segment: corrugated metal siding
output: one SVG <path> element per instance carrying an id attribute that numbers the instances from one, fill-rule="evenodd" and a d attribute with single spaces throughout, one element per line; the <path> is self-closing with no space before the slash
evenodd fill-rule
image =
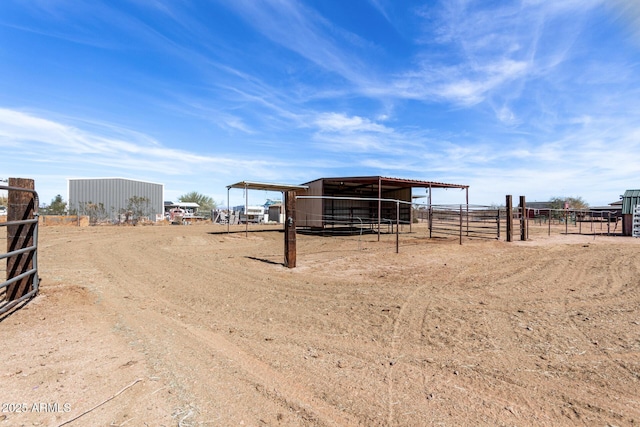
<path id="1" fill-rule="evenodd" d="M 377 205 L 374 206 L 375 202 L 370 201 L 348 200 L 344 200 L 326 199 L 324 205 L 324 223 L 339 224 L 345 225 L 362 221 L 365 223 L 370 222 L 372 218 L 377 210 Z"/>
<path id="2" fill-rule="evenodd" d="M 85 203 L 102 204 L 110 218 L 115 219 L 121 211 L 126 209 L 132 197 L 144 197 L 149 199 L 149 214 L 151 220 L 155 220 L 156 214 L 163 213 L 164 208 L 163 193 L 163 185 L 161 184 L 117 178 L 100 178 L 96 179 L 69 179 L 69 193 L 68 198 L 70 210 L 78 210 L 81 205 Z"/>
<path id="3" fill-rule="evenodd" d="M 411 202 L 411 198 L 412 192 L 411 188 L 402 188 L 384 192 L 383 198 L 387 198 L 399 200 L 407 202 Z M 399 208 L 400 214 L 400 221 L 407 223 L 411 221 L 411 204 L 400 204 Z M 388 203 L 383 205 L 383 216 L 390 218 L 395 220 L 397 216 L 395 203 Z"/>
<path id="4" fill-rule="evenodd" d="M 640 204 L 640 190 L 626 190 L 623 199 L 622 214 L 633 214 L 633 210 L 636 205 Z"/>
<path id="5" fill-rule="evenodd" d="M 322 227 L 324 224 L 321 216 L 323 203 L 323 199 L 298 199 L 296 209 L 296 225 L 303 227 Z M 311 196 L 323 196 L 322 185 L 322 180 L 319 180 L 308 183 L 309 187 L 306 191 L 302 190 L 297 193 L 298 195 Z"/>
<path id="6" fill-rule="evenodd" d="M 329 224 L 357 224 L 361 219 L 363 223 L 378 223 L 378 202 L 374 200 L 303 199 L 297 199 L 297 226 L 318 227 L 323 227 Z M 310 187 L 307 191 L 298 195 L 327 196 L 361 198 L 378 198 L 378 182 L 373 182 L 365 186 L 359 185 L 348 186 L 360 179 L 369 180 L 371 178 L 344 178 L 345 186 L 340 183 L 340 178 L 325 178 L 305 183 Z M 395 199 L 411 202 L 412 187 L 406 187 L 386 189 L 383 182 L 382 198 Z M 381 202 L 381 218 L 383 222 L 396 220 L 397 215 L 397 208 L 395 202 Z M 409 223 L 411 219 L 411 206 L 407 204 L 400 204 L 400 221 Z"/>

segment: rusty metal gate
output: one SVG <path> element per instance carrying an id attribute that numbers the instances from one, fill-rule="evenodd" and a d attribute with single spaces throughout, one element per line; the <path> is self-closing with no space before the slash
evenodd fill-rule
<path id="1" fill-rule="evenodd" d="M 38 196 L 36 191 L 32 189 L 13 186 L 10 178 L 9 186 L 0 186 L 0 190 L 5 190 L 9 192 L 9 210 L 6 222 L 0 222 L 0 228 L 6 228 L 6 251 L 0 248 L 0 260 L 6 264 L 6 280 L 0 283 L 0 315 L 7 312 L 18 304 L 36 295 L 38 291 L 39 282 L 37 257 L 38 227 Z M 18 215 L 12 215 L 12 208 L 19 210 Z M 12 199 L 17 199 L 16 203 L 12 205 Z"/>
<path id="2" fill-rule="evenodd" d="M 493 207 L 469 205 L 431 205 L 427 209 L 429 223 L 430 237 L 437 235 L 448 235 L 455 236 L 461 238 L 500 239 L 500 209 Z"/>

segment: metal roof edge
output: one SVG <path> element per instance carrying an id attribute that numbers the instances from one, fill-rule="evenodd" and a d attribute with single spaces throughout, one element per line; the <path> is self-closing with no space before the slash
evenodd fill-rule
<path id="1" fill-rule="evenodd" d="M 305 183 L 306 184 L 321 180 L 328 180 L 332 181 L 341 180 L 347 181 L 368 180 L 380 180 L 390 182 L 410 184 L 417 184 L 413 187 L 424 186 L 424 187 L 447 188 L 454 188 L 467 189 L 471 186 L 462 184 L 456 184 L 433 181 L 418 180 L 414 179 L 400 178 L 386 177 L 378 175 L 372 176 L 364 176 L 342 177 L 325 177 L 316 179 Z"/>
<path id="2" fill-rule="evenodd" d="M 226 186 L 227 189 L 236 188 L 243 188 L 258 190 L 277 191 L 300 190 L 310 188 L 306 185 L 285 184 L 279 183 L 273 183 L 250 181 L 240 181 L 240 182 Z"/>
<path id="3" fill-rule="evenodd" d="M 160 185 L 164 187 L 165 184 L 151 181 L 136 179 L 120 177 L 79 177 L 75 178 L 66 178 L 68 182 L 72 181 L 73 180 L 113 180 L 117 179 L 129 181 L 140 182 L 150 184 Z"/>

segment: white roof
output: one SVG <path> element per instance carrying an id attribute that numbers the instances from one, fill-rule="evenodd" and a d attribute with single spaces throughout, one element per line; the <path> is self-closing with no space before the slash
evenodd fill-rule
<path id="1" fill-rule="evenodd" d="M 250 181 L 242 181 L 235 184 L 229 185 L 227 187 L 228 190 L 232 188 L 248 189 L 255 190 L 278 191 L 284 192 L 284 191 L 304 189 L 310 188 L 306 185 L 279 184 L 275 183 L 266 183 Z"/>
<path id="2" fill-rule="evenodd" d="M 179 202 L 169 205 L 167 205 L 171 207 L 190 208 L 198 208 L 201 206 L 200 205 L 194 202 Z"/>

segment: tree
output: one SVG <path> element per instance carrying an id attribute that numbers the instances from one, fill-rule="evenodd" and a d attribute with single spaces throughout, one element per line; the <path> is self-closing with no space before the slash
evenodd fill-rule
<path id="1" fill-rule="evenodd" d="M 589 207 L 589 204 L 580 197 L 554 197 L 550 199 L 550 209 L 565 209 L 565 203 L 569 204 L 568 205 L 569 209 L 585 209 Z"/>
<path id="2" fill-rule="evenodd" d="M 194 191 L 182 195 L 177 198 L 181 202 L 191 202 L 199 204 L 199 210 L 204 213 L 208 213 L 212 210 L 216 209 L 217 205 L 213 198 L 199 193 Z"/>
<path id="3" fill-rule="evenodd" d="M 135 196 L 129 197 L 127 208 L 127 212 L 124 212 L 126 216 L 126 221 L 131 220 L 135 225 L 141 218 L 150 216 L 150 199 L 145 197 Z"/>
<path id="4" fill-rule="evenodd" d="M 84 215 L 89 217 L 89 221 L 90 225 L 95 225 L 106 220 L 107 220 L 108 216 L 107 212 L 102 203 L 94 203 L 90 201 L 88 202 L 79 202 L 79 207 L 78 212 L 75 213 L 78 215 Z"/>
<path id="5" fill-rule="evenodd" d="M 63 201 L 62 196 L 58 194 L 51 202 L 47 210 L 49 214 L 54 215 L 64 215 L 66 211 L 67 207 L 67 203 Z"/>

